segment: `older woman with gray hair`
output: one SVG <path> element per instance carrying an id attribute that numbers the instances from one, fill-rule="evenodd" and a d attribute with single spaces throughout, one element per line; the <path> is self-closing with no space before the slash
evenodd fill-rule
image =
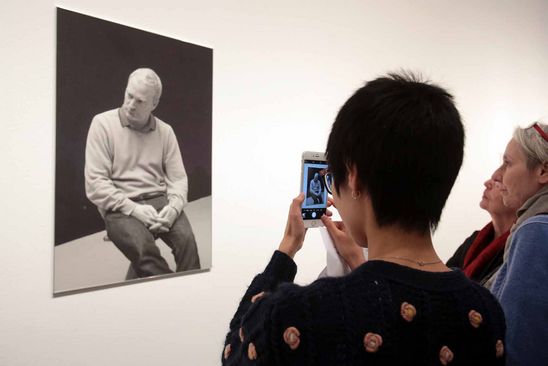
<path id="1" fill-rule="evenodd" d="M 491 290 L 500 302 L 506 315 L 507 325 L 506 353 L 508 365 L 548 365 L 548 353 L 545 348 L 548 343 L 548 168 L 548 125 L 538 122 L 527 128 L 517 128 L 506 148 L 502 164 L 495 173 L 494 177 L 501 185 L 504 204 L 508 207 L 516 208 L 518 217 L 507 242 L 504 262 L 496 276 Z"/>

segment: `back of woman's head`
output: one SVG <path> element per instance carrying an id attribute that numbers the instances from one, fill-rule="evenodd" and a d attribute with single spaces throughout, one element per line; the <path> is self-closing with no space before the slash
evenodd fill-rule
<path id="1" fill-rule="evenodd" d="M 516 128 L 514 132 L 513 137 L 520 146 L 527 158 L 527 167 L 531 170 L 540 164 L 544 164 L 548 162 L 548 125 L 538 122 L 537 122 L 526 128 Z"/>
<path id="2" fill-rule="evenodd" d="M 335 189 L 339 192 L 340 186 L 346 183 L 347 169 L 352 166 L 356 167 L 360 182 L 371 199 L 378 226 L 398 225 L 404 229 L 423 233 L 436 228 L 446 201 L 462 163 L 464 142 L 464 131 L 459 114 L 454 105 L 452 96 L 444 89 L 420 80 L 417 76 L 409 73 L 386 75 L 369 82 L 361 88 L 343 105 L 332 127 L 326 150 L 328 163 L 334 175 Z"/>

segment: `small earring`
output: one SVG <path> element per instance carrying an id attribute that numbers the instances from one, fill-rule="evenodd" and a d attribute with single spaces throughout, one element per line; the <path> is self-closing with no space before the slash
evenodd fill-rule
<path id="1" fill-rule="evenodd" d="M 352 191 L 351 195 L 354 200 L 356 200 L 360 197 L 361 193 L 360 191 Z"/>

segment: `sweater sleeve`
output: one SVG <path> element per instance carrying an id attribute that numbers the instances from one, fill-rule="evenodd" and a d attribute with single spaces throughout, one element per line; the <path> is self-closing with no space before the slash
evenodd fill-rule
<path id="1" fill-rule="evenodd" d="M 296 266 L 292 259 L 283 253 L 276 250 L 265 270 L 254 278 L 243 297 L 236 312 L 230 324 L 230 328 L 225 341 L 225 349 L 222 356 L 223 365 L 270 365 L 275 364 L 276 353 L 272 352 L 273 348 L 272 341 L 272 320 L 280 299 L 285 298 L 285 292 L 277 287 L 283 283 L 292 282 L 296 274 Z M 253 352 L 257 352 L 254 358 Z"/>
<path id="2" fill-rule="evenodd" d="M 102 211 L 119 211 L 127 215 L 131 214 L 137 203 L 132 201 L 119 189 L 114 184 L 111 178 L 112 174 L 113 156 L 111 145 L 107 128 L 101 119 L 100 115 L 93 118 L 88 134 L 87 139 L 85 157 L 85 182 L 86 194 L 89 200 L 95 204 Z"/>
<path id="3" fill-rule="evenodd" d="M 168 126 L 168 131 L 164 154 L 163 168 L 166 176 L 167 192 L 169 203 L 180 213 L 187 202 L 188 186 L 188 180 L 176 136 L 171 126 Z"/>
<path id="4" fill-rule="evenodd" d="M 544 220 L 534 217 L 526 221 L 514 232 L 506 264 L 506 273 L 499 285 L 495 294 L 498 298 L 506 315 L 507 329 L 507 339 L 506 343 L 507 361 L 509 365 L 548 365 L 548 353 L 544 351 L 548 340 L 548 332 L 546 326 L 548 322 L 548 289 L 546 285 L 548 281 L 548 227 L 548 215 Z"/>

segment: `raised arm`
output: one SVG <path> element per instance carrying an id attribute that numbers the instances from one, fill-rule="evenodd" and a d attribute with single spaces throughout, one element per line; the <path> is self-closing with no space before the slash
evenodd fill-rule
<path id="1" fill-rule="evenodd" d="M 278 310 L 277 317 L 286 319 L 281 312 L 282 304 L 295 297 L 290 294 L 300 291 L 297 285 L 290 284 L 294 279 L 297 269 L 296 264 L 292 259 L 302 246 L 305 235 L 305 229 L 300 212 L 300 208 L 304 199 L 304 194 L 300 194 L 291 204 L 286 227 L 279 249 L 275 252 L 265 270 L 254 278 L 244 295 L 230 324 L 230 329 L 226 337 L 224 351 L 222 357 L 223 365 L 265 365 L 284 364 L 283 359 L 291 349 L 286 346 L 277 347 L 273 344 L 282 342 L 284 329 L 280 329 L 280 324 L 271 316 L 274 309 Z M 290 313 L 302 320 L 295 304 L 292 304 Z"/>

